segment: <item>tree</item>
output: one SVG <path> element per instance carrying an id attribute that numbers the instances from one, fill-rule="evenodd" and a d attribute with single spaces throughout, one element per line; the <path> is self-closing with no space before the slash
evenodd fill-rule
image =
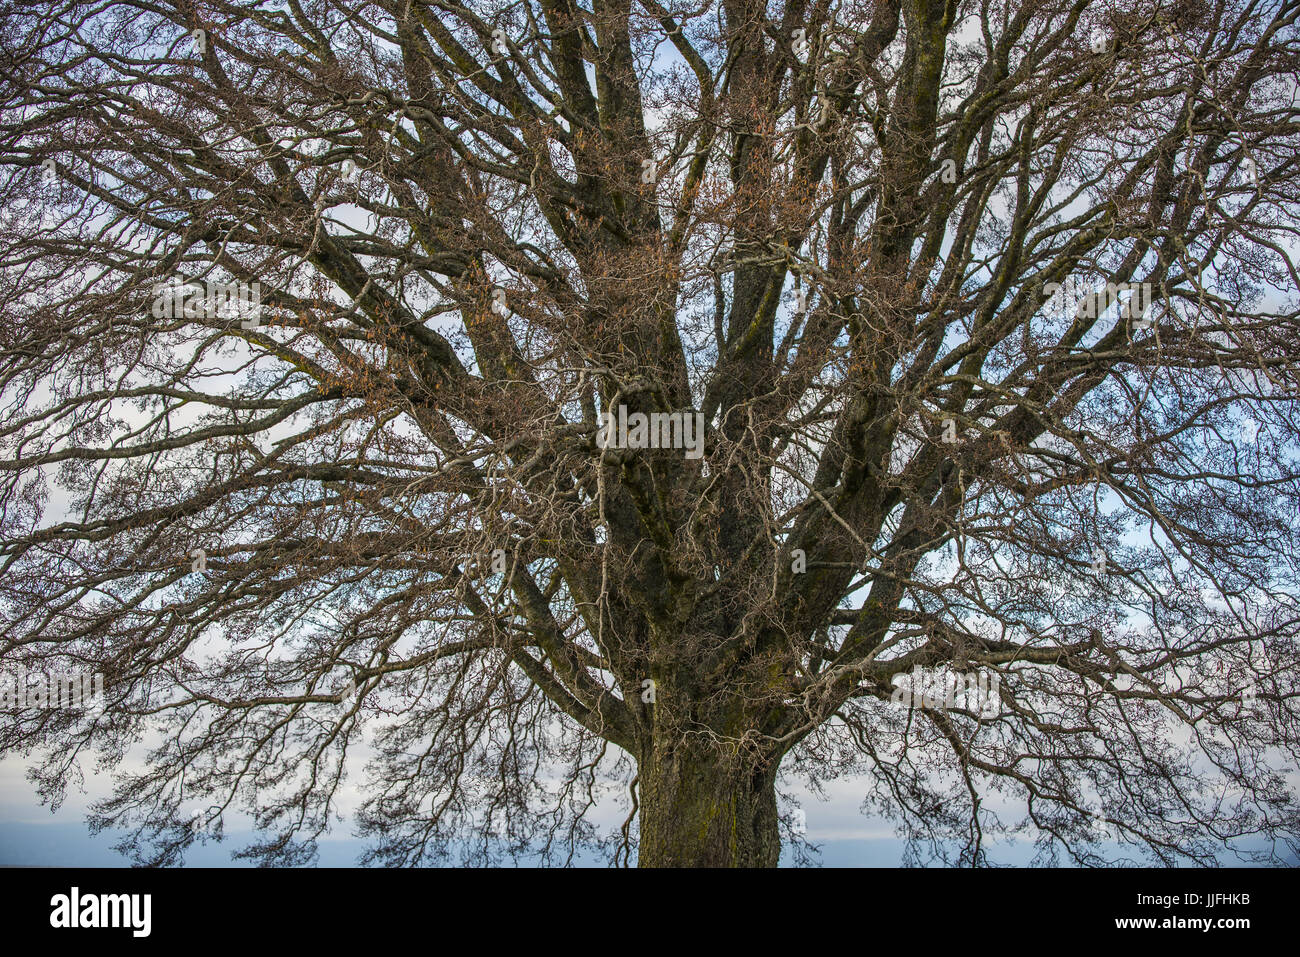
<path id="1" fill-rule="evenodd" d="M 175 863 L 194 839 L 186 804 L 254 811 L 263 837 L 239 854 L 274 864 L 309 860 L 349 763 L 369 756 L 361 821 L 371 863 L 402 864 L 539 851 L 560 862 L 588 843 L 624 864 L 775 866 L 783 843 L 805 847 L 778 801 L 778 781 L 866 774 L 868 805 L 895 818 L 915 857 L 982 865 L 994 841 L 1032 837 L 1040 860 L 1279 861 L 1296 848 L 1297 668 L 1296 275 L 1298 6 L 1240 0 L 1091 2 L 532 0 L 506 5 L 435 0 L 4 2 L 1 160 L 4 164 L 0 609 L 7 666 L 95 669 L 107 684 L 104 710 L 16 708 L 0 718 L 0 748 L 40 754 L 31 771 L 53 804 L 96 753 L 116 782 L 91 824 L 132 828 L 122 847 L 143 861 Z M 609 794 L 628 810 L 623 828 L 605 834 L 587 819 Z M 150 749 L 139 767 L 119 763 L 139 743 Z"/>

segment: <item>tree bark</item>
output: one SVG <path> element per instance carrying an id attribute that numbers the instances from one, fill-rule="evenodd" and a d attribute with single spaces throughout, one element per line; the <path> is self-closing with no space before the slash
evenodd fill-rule
<path id="1" fill-rule="evenodd" d="M 680 743 L 672 747 L 656 746 L 654 754 L 640 764 L 640 867 L 777 867 L 781 849 L 775 783 L 775 767 L 759 767 L 714 749 L 685 746 Z"/>

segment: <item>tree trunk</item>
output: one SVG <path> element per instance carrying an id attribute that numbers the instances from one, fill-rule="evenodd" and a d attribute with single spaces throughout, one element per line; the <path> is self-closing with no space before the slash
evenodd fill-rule
<path id="1" fill-rule="evenodd" d="M 757 768 L 716 751 L 683 746 L 679 740 L 673 748 L 655 747 L 655 754 L 640 764 L 640 867 L 777 867 L 781 847 L 775 786 L 775 767 Z"/>

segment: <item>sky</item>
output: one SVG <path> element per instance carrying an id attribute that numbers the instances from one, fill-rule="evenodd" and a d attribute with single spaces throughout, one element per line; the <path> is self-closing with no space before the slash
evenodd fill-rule
<path id="1" fill-rule="evenodd" d="M 122 867 L 130 864 L 128 858 L 111 850 L 116 838 L 106 833 L 91 837 L 84 821 L 85 810 L 93 799 L 108 793 L 108 780 L 88 778 L 85 794 L 70 793 L 66 804 L 54 813 L 39 804 L 34 785 L 25 778 L 22 759 L 12 756 L 0 760 L 0 866 Z M 822 802 L 810 796 L 801 801 L 807 820 L 807 840 L 821 846 L 820 864 L 832 867 L 895 867 L 901 863 L 904 847 L 887 820 L 865 816 L 858 810 L 867 782 L 847 779 L 827 784 L 830 800 Z M 192 848 L 186 857 L 186 866 L 249 866 L 230 859 L 230 852 L 247 843 L 252 832 L 234 822 L 227 825 L 225 841 Z M 352 836 L 347 820 L 328 838 L 319 842 L 319 867 L 354 867 L 367 842 Z M 1028 863 L 1028 849 L 1008 849 L 998 855 L 1002 863 Z M 791 866 L 790 853 L 784 852 L 781 866 Z M 588 860 L 586 866 L 604 866 L 602 861 Z M 357 804 L 355 794 L 343 804 Z"/>

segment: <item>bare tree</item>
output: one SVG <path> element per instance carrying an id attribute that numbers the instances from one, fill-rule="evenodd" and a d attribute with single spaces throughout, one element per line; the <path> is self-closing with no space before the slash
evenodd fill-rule
<path id="1" fill-rule="evenodd" d="M 624 864 L 770 866 L 804 838 L 779 809 L 778 781 L 864 775 L 867 806 L 896 820 L 915 857 L 981 865 L 997 840 L 1034 840 L 1038 860 L 1281 861 L 1297 848 L 1297 428 L 1297 4 L 1238 0 L 833 0 L 589 0 L 292 0 L 288 2 L 3 0 L 0 93 L 1 190 L 0 653 L 7 668 L 96 670 L 108 686 L 103 711 L 17 707 L 0 717 L 0 750 L 36 754 L 32 772 L 53 804 L 95 755 L 116 782 L 91 824 L 132 829 L 122 847 L 144 862 L 175 863 L 196 838 L 186 808 L 250 810 L 262 837 L 238 854 L 272 864 L 310 860 L 349 766 L 365 765 L 367 861 L 394 865 L 537 852 L 563 862 L 587 844 Z M 627 823 L 603 830 L 588 820 L 599 801 L 622 802 Z"/>

